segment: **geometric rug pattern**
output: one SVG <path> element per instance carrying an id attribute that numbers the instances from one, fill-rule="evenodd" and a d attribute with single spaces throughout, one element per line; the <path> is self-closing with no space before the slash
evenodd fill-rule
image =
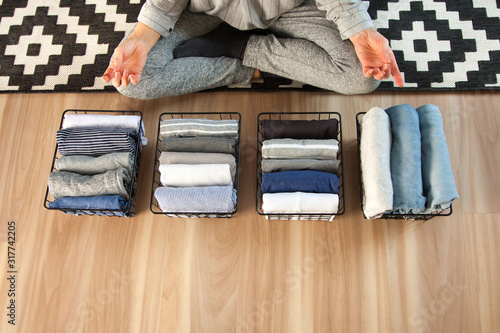
<path id="1" fill-rule="evenodd" d="M 108 65 L 113 51 L 128 30 L 133 27 L 142 4 L 139 0 L 122 1 L 118 0 L 63 0 L 57 1 L 19 0 L 5 1 L 0 0 L 0 89 L 6 91 L 30 92 L 35 91 L 54 91 L 59 92 L 70 91 L 115 89 L 111 86 L 106 87 L 100 77 Z"/>
<path id="2" fill-rule="evenodd" d="M 113 51 L 128 30 L 133 27 L 144 0 L 121 1 L 117 0 L 54 0 L 50 1 L 30 0 L 0 0 L 0 92 L 57 92 L 116 91 L 112 85 L 103 83 L 100 77 L 108 65 Z M 389 40 L 405 82 L 404 90 L 467 90 L 500 89 L 500 0 L 420 0 L 416 1 L 386 0 L 370 1 L 369 12 L 378 31 Z M 275 79 L 246 86 L 231 86 L 223 89 L 248 90 L 319 90 L 299 82 L 283 79 Z M 402 90 L 391 80 L 381 82 L 379 90 Z"/>
<path id="3" fill-rule="evenodd" d="M 371 2 L 369 12 L 378 31 L 389 40 L 405 80 L 405 86 L 423 89 L 451 89 L 456 90 L 500 88 L 500 0 L 436 0 L 414 1 L 378 0 Z M 394 88 L 393 82 L 382 82 L 381 88 Z"/>

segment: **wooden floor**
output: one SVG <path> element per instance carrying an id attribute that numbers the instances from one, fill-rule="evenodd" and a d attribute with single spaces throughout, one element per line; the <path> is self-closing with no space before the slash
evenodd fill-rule
<path id="1" fill-rule="evenodd" d="M 0 247 L 0 332 L 308 332 L 500 332 L 500 92 L 461 92 L 451 93 L 379 92 L 362 96 L 345 96 L 329 93 L 280 92 L 273 93 L 224 92 L 196 94 L 145 102 L 129 99 L 116 94 L 0 94 L 0 176 Z M 442 111 L 452 165 L 460 196 L 453 204 L 453 215 L 426 221 L 366 221 L 361 215 L 356 145 L 355 114 L 375 106 L 385 108 L 406 102 L 416 107 L 426 103 L 437 104 Z M 143 111 L 147 137 L 151 141 L 142 154 L 135 218 L 77 217 L 45 209 L 43 203 L 55 145 L 55 136 L 63 111 L 70 108 L 137 110 Z M 268 221 L 255 212 L 257 114 L 271 111 L 336 111 L 341 112 L 344 150 L 346 213 L 330 222 L 296 221 Z M 207 111 L 240 112 L 242 116 L 242 134 L 239 211 L 232 219 L 177 219 L 151 214 L 149 207 L 157 123 L 161 112 L 192 112 Z M 8 221 L 14 221 L 16 230 L 14 270 L 8 266 Z M 11 300 L 15 303 L 15 326 L 8 324 Z"/>

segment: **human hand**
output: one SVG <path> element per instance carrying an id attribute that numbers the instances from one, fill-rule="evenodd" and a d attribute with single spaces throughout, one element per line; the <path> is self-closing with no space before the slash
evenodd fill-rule
<path id="1" fill-rule="evenodd" d="M 115 50 L 109 65 L 102 77 L 103 81 L 107 83 L 113 80 L 113 85 L 117 88 L 121 86 L 127 87 L 130 82 L 136 85 L 140 80 L 142 71 L 146 62 L 148 53 L 151 48 L 156 42 L 160 35 L 155 31 L 143 24 L 139 22 L 135 29 L 132 33 L 129 38 L 122 42 Z"/>
<path id="2" fill-rule="evenodd" d="M 113 80 L 113 85 L 118 88 L 120 86 L 126 87 L 131 82 L 136 85 L 140 79 L 142 70 L 146 62 L 147 56 L 149 50 L 142 44 L 134 40 L 127 39 L 127 40 L 121 43 L 115 50 L 109 66 L 101 78 L 107 83 Z"/>
<path id="3" fill-rule="evenodd" d="M 389 45 L 388 40 L 373 28 L 369 28 L 364 30 L 353 36 L 350 39 L 354 46 L 356 54 L 361 62 L 364 76 L 369 77 L 373 76 L 377 80 L 387 79 L 392 75 L 396 84 L 400 87 L 402 87 L 404 82 L 400 72 L 393 52 Z"/>

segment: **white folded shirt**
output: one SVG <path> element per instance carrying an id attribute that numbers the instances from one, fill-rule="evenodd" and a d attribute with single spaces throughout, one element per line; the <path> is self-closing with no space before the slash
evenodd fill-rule
<path id="1" fill-rule="evenodd" d="M 339 198 L 338 194 L 322 193 L 294 192 L 284 192 L 280 193 L 267 193 L 263 194 L 263 202 L 262 207 L 264 214 L 279 213 L 285 214 L 290 213 L 311 213 L 334 214 L 338 212 Z"/>
<path id="2" fill-rule="evenodd" d="M 229 164 L 232 178 L 234 184 L 236 177 L 236 161 L 235 157 L 231 154 L 217 153 L 179 152 L 165 151 L 161 153 L 159 159 L 160 165 L 167 164 L 189 164 L 193 165 L 198 164 Z"/>
<path id="3" fill-rule="evenodd" d="M 160 181 L 163 186 L 178 187 L 192 187 L 215 186 L 223 186 L 232 185 L 232 179 L 229 164 L 198 164 L 194 165 L 184 164 L 165 164 L 159 166 L 160 176 Z"/>
<path id="4" fill-rule="evenodd" d="M 81 114 L 65 113 L 62 128 L 79 128 L 83 127 L 104 128 L 110 128 L 133 129 L 139 130 L 139 126 L 141 126 L 142 132 L 141 141 L 143 146 L 147 145 L 147 139 L 145 136 L 145 128 L 140 116 L 132 115 L 118 115 L 96 114 Z"/>

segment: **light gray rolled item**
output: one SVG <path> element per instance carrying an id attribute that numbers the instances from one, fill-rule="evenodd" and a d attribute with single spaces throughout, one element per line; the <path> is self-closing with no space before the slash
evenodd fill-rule
<path id="1" fill-rule="evenodd" d="M 129 197 L 128 189 L 130 188 L 130 177 L 128 172 L 125 168 L 121 168 L 114 171 L 109 171 L 101 174 L 91 175 L 81 175 L 77 173 L 62 171 L 53 171 L 49 176 L 48 183 L 50 195 L 55 199 L 62 197 L 87 196 L 120 195 L 125 198 Z"/>
<path id="2" fill-rule="evenodd" d="M 360 167 L 362 172 L 363 198 L 363 211 L 367 219 L 371 219 L 380 218 L 384 213 L 392 211 L 393 207 L 393 188 L 391 176 L 390 158 L 391 148 L 391 127 L 389 117 L 383 109 L 376 107 L 372 107 L 361 119 L 360 158 Z"/>
<path id="3" fill-rule="evenodd" d="M 62 156 L 56 160 L 55 165 L 57 170 L 78 173 L 84 175 L 90 175 L 102 173 L 109 171 L 116 170 L 120 168 L 124 168 L 128 170 L 129 174 L 132 174 L 134 159 L 134 155 L 131 153 L 126 152 L 122 153 L 113 153 L 102 155 L 97 157 L 81 155 L 68 155 Z"/>

